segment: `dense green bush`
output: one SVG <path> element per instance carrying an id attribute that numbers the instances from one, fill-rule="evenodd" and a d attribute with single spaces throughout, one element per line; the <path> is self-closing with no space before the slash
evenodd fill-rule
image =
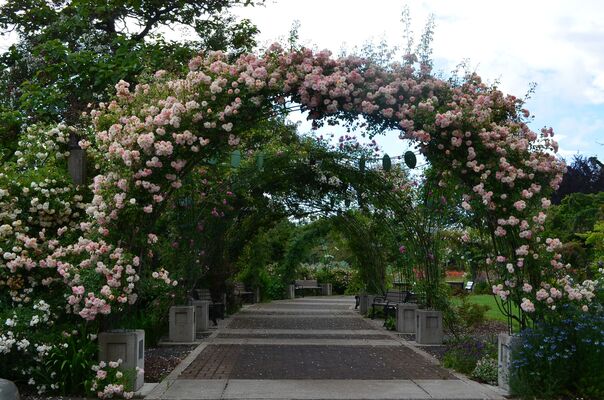
<path id="1" fill-rule="evenodd" d="M 473 289 L 473 293 L 478 295 L 483 294 L 492 294 L 492 288 L 489 284 L 488 282 L 484 281 L 480 282 L 476 282 Z"/>
<path id="2" fill-rule="evenodd" d="M 463 327 L 467 329 L 471 329 L 481 324 L 485 321 L 485 317 L 486 313 L 489 309 L 489 307 L 485 305 L 478 304 L 470 302 L 467 296 L 463 296 L 460 304 L 457 306 L 456 311 L 459 316 L 459 320 Z"/>
<path id="3" fill-rule="evenodd" d="M 315 279 L 320 283 L 331 283 L 332 285 L 333 294 L 345 294 L 355 275 L 355 271 L 345 262 L 330 262 L 326 264 L 322 263 L 309 264 L 303 263 L 298 266 L 296 274 L 299 279 Z"/>
<path id="4" fill-rule="evenodd" d="M 510 385 L 513 393 L 524 398 L 532 398 L 537 395 L 541 398 L 557 398 L 570 395 L 591 399 L 599 399 L 604 398 L 604 331 L 604 313 L 602 309 L 584 312 L 564 305 L 560 310 L 561 320 L 551 324 L 537 324 L 531 329 L 525 329 L 520 335 L 520 343 L 515 348 L 512 354 L 512 374 L 510 380 Z"/>
<path id="5" fill-rule="evenodd" d="M 394 316 L 390 315 L 386 318 L 386 319 L 384 323 L 385 328 L 392 331 L 396 330 L 396 319 Z"/>
<path id="6" fill-rule="evenodd" d="M 471 374 L 475 369 L 479 360 L 483 359 L 486 356 L 494 357 L 493 356 L 496 350 L 494 345 L 489 343 L 484 342 L 471 337 L 464 337 L 455 340 L 448 344 L 448 349 L 443 359 L 443 365 L 448 368 L 451 368 L 459 372 L 466 374 Z"/>

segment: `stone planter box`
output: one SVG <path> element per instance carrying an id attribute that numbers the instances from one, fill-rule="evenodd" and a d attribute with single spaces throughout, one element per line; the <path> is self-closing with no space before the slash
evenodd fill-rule
<path id="1" fill-rule="evenodd" d="M 416 317 L 416 343 L 421 344 L 442 344 L 444 335 L 443 332 L 443 327 L 442 312 L 434 310 L 418 310 L 415 311 Z"/>
<path id="2" fill-rule="evenodd" d="M 295 299 L 295 285 L 291 284 L 289 286 L 288 284 L 287 299 Z"/>
<path id="3" fill-rule="evenodd" d="M 372 304 L 376 295 L 366 294 L 361 294 L 360 297 L 360 312 L 362 315 L 366 315 L 369 313 Z"/>
<path id="4" fill-rule="evenodd" d="M 320 284 L 320 285 L 323 297 L 324 296 L 331 296 L 332 294 L 332 284 L 330 283 L 329 283 Z"/>
<path id="5" fill-rule="evenodd" d="M 172 342 L 181 342 L 190 343 L 196 341 L 196 331 L 195 306 L 171 306 L 169 313 L 169 340 Z"/>
<path id="6" fill-rule="evenodd" d="M 396 322 L 396 331 L 403 333 L 415 333 L 416 329 L 416 312 L 419 305 L 412 303 L 401 303 L 397 305 Z"/>
<path id="7" fill-rule="evenodd" d="M 519 336 L 510 335 L 505 333 L 500 333 L 498 336 L 498 385 L 505 391 L 509 393 L 509 379 L 512 359 L 511 354 L 515 346 L 519 344 Z"/>
<path id="8" fill-rule="evenodd" d="M 202 300 L 194 300 L 191 305 L 195 307 L 195 311 L 196 329 L 197 332 L 207 331 L 209 328 L 209 308 L 212 301 Z"/>
<path id="9" fill-rule="evenodd" d="M 107 362 L 112 361 L 123 360 L 120 369 L 124 370 L 134 370 L 138 367 L 141 373 L 137 373 L 133 376 L 132 387 L 135 391 L 139 390 L 144 384 L 144 373 L 141 372 L 144 370 L 144 341 L 145 339 L 144 330 L 112 330 L 114 331 L 103 332 L 98 335 L 99 355 L 99 361 L 103 361 Z"/>

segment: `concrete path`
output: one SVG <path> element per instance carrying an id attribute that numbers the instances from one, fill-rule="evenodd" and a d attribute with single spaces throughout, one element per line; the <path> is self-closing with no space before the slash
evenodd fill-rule
<path id="1" fill-rule="evenodd" d="M 310 297 L 249 306 L 231 318 L 200 345 L 161 383 L 145 398 L 149 400 L 169 399 L 180 400 L 209 399 L 496 399 L 504 398 L 491 387 L 476 383 L 441 367 L 428 355 L 372 321 L 362 318 L 354 309 L 354 298 L 331 296 L 327 297 Z"/>

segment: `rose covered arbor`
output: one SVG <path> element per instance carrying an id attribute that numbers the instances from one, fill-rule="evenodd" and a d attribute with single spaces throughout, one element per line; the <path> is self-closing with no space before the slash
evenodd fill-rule
<path id="1" fill-rule="evenodd" d="M 304 49 L 285 51 L 276 44 L 260 56 L 248 53 L 232 61 L 218 51 L 191 59 L 187 76 L 178 77 L 159 70 L 152 79 L 133 88 L 126 82 L 117 83 L 115 100 L 92 107 L 81 127 L 31 127 L 15 163 L 2 167 L 0 199 L 1 284 L 9 288 L 12 305 L 23 304 L 27 320 L 37 317 L 34 327 L 51 324 L 66 312 L 90 321 L 124 310 L 137 300 L 137 284 L 151 280 L 163 285 L 176 285 L 167 266 L 153 272 L 150 261 L 161 233 L 152 230 L 152 221 L 162 214 L 167 201 L 182 185 L 183 179 L 200 163 L 228 156 L 235 149 L 245 150 L 239 137 L 263 119 L 297 104 L 317 124 L 342 122 L 351 127 L 361 126 L 373 134 L 388 130 L 417 146 L 436 173 L 428 177 L 437 190 L 447 193 L 447 207 L 459 208 L 491 239 L 488 261 L 498 274 L 493 290 L 503 301 L 516 303 L 522 312 L 513 316 L 523 327 L 531 320 L 546 320 L 559 305 L 571 302 L 588 311 L 594 288 L 591 281 L 576 283 L 558 251 L 560 240 L 542 236 L 551 191 L 559 185 L 565 165 L 554 156 L 557 148 L 551 128 L 535 133 L 527 125 L 529 114 L 520 100 L 483 83 L 476 74 L 459 81 L 446 81 L 432 76 L 428 67 L 407 56 L 405 63 L 382 67 L 360 57 L 332 58 L 329 52 Z M 41 170 L 64 167 L 69 133 L 80 135 L 80 147 L 86 150 L 95 174 L 90 195 L 83 187 L 74 187 L 63 172 L 42 177 Z M 0 335 L 4 349 L 28 349 L 25 334 Z M 435 270 L 440 261 L 427 242 L 421 262 L 427 271 Z M 436 288 L 426 287 L 427 306 L 438 306 Z"/>
<path id="2" fill-rule="evenodd" d="M 94 129 L 82 146 L 107 157 L 94 181 L 94 197 L 87 212 L 93 219 L 92 232 L 99 232 L 111 242 L 117 243 L 124 214 L 139 227 L 149 215 L 161 211 L 162 201 L 181 185 L 181 179 L 197 162 L 231 150 L 238 146 L 238 135 L 263 115 L 269 115 L 284 102 L 298 103 L 316 123 L 338 119 L 354 125 L 360 114 L 370 130 L 397 129 L 401 138 L 415 142 L 437 172 L 437 185 L 454 194 L 458 205 L 479 218 L 481 226 L 492 233 L 493 254 L 489 261 L 497 265 L 501 281 L 494 289 L 501 297 L 518 303 L 528 315 L 541 315 L 562 299 L 581 301 L 590 300 L 566 276 L 567 267 L 555 250 L 561 244 L 555 238 L 539 238 L 549 204 L 547 194 L 559 184 L 565 166 L 553 156 L 557 148 L 551 130 L 544 129 L 538 134 L 531 131 L 524 121 L 529 112 L 521 108 L 522 102 L 482 83 L 477 76 L 470 76 L 458 86 L 432 77 L 423 69 L 416 71 L 411 63 L 381 69 L 360 58 L 331 59 L 328 52 L 313 53 L 306 49 L 288 54 L 275 45 L 262 57 L 246 55 L 229 64 L 220 52 L 197 57 L 189 63 L 190 72 L 183 79 L 171 79 L 158 72 L 153 83 L 139 85 L 131 94 L 127 82 L 118 83 L 116 100 L 90 113 Z M 134 240 L 125 247 L 140 257 L 146 256 L 141 250 L 153 242 L 154 233 L 141 229 Z M 430 254 L 426 254 L 426 263 L 432 262 Z"/>

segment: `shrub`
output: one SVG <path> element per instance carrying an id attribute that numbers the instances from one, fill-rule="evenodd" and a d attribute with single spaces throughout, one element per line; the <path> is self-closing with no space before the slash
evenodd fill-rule
<path id="1" fill-rule="evenodd" d="M 481 382 L 488 383 L 486 384 L 496 385 L 498 381 L 498 364 L 496 359 L 489 356 L 485 356 L 477 362 L 476 366 L 473 371 L 471 375 L 472 378 Z"/>
<path id="2" fill-rule="evenodd" d="M 480 295 L 483 294 L 487 294 L 491 295 L 492 293 L 492 288 L 489 284 L 488 282 L 484 281 L 480 282 L 475 283 L 473 290 L 474 294 Z"/>
<path id="3" fill-rule="evenodd" d="M 486 356 L 493 354 L 495 350 L 492 345 L 470 337 L 464 337 L 453 341 L 449 344 L 449 348 L 445 354 L 443 361 L 444 366 L 465 374 L 469 374 L 473 372 L 479 360 Z"/>
<path id="4" fill-rule="evenodd" d="M 520 343 L 512 352 L 512 374 L 510 380 L 510 386 L 513 393 L 522 397 L 557 398 L 571 393 L 576 396 L 593 399 L 604 397 L 604 339 L 604 313 L 601 309 L 585 312 L 574 309 L 568 305 L 560 307 L 561 320 L 537 324 L 531 329 L 525 329 L 520 335 Z"/>
<path id="5" fill-rule="evenodd" d="M 347 292 L 347 289 L 353 278 L 354 272 L 348 265 L 346 262 L 331 262 L 327 264 L 321 263 L 312 264 L 302 263 L 298 266 L 296 273 L 297 277 L 301 279 L 315 279 L 322 283 L 331 283 L 333 292 L 335 294 L 343 294 Z"/>
<path id="6" fill-rule="evenodd" d="M 463 326 L 470 329 L 475 327 L 481 324 L 485 321 L 485 315 L 489 308 L 488 306 L 479 304 L 473 303 L 469 301 L 467 296 L 462 296 L 460 305 L 457 308 L 457 312 L 460 318 L 460 320 Z"/>
<path id="7" fill-rule="evenodd" d="M 98 356 L 98 348 L 95 334 L 87 334 L 85 325 L 81 332 L 75 330 L 70 332 L 64 331 L 61 335 L 63 339 L 61 345 L 51 348 L 41 366 L 33 368 L 32 373 L 36 385 L 51 391 L 55 390 L 64 395 L 69 394 L 79 394 L 91 391 L 93 377 L 91 370 Z"/>
<path id="8" fill-rule="evenodd" d="M 392 316 L 387 316 L 389 317 L 385 320 L 384 325 L 388 330 L 396 330 L 396 318 Z"/>

